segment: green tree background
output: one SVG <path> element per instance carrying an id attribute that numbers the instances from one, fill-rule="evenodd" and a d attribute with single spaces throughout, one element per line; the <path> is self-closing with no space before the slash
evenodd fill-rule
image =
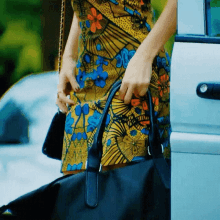
<path id="1" fill-rule="evenodd" d="M 42 37 L 43 39 L 42 33 L 41 16 L 45 16 L 42 13 L 42 0 L 1 0 L 0 3 L 0 69 L 0 96 L 12 85 L 24 76 L 31 73 L 37 73 L 43 71 L 42 64 Z M 156 18 L 158 18 L 164 7 L 166 3 L 166 0 L 152 0 L 152 4 L 155 11 Z M 170 55 L 171 53 L 174 39 L 174 35 L 165 46 Z M 55 49 L 58 45 L 54 45 Z M 58 2 L 57 0 L 58 4 L 62 1 Z"/>
<path id="2" fill-rule="evenodd" d="M 0 71 L 0 96 L 14 83 L 24 76 L 28 74 L 33 72 L 37 72 L 41 71 L 41 32 L 42 34 L 41 25 L 41 20 L 40 18 L 42 10 L 41 5 L 41 0 L 1 0 L 0 3 Z"/>

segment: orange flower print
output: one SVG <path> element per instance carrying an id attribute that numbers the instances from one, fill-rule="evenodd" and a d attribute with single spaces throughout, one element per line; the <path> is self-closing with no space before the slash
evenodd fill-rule
<path id="1" fill-rule="evenodd" d="M 152 102 L 153 100 L 154 105 L 158 106 L 159 104 L 159 98 L 157 97 L 152 97 Z"/>
<path id="2" fill-rule="evenodd" d="M 141 0 L 140 4 L 143 5 L 144 5 L 144 4 L 143 0 Z"/>
<path id="3" fill-rule="evenodd" d="M 132 99 L 131 101 L 131 105 L 134 106 L 136 106 L 140 105 L 140 100 L 138 99 Z"/>
<path id="4" fill-rule="evenodd" d="M 152 97 L 152 99 L 154 106 L 154 111 L 159 111 L 159 98 L 157 97 Z"/>
<path id="5" fill-rule="evenodd" d="M 141 121 L 140 124 L 144 126 L 151 124 L 150 123 L 150 121 Z"/>
<path id="6" fill-rule="evenodd" d="M 99 29 L 103 28 L 102 27 L 100 23 L 99 24 L 99 20 L 102 20 L 102 14 L 98 14 L 97 16 L 97 12 L 95 8 L 91 8 L 92 15 L 88 14 L 87 17 L 89 20 L 93 21 L 92 25 L 91 26 L 91 30 L 94 34 L 96 32 L 96 28 Z"/>
<path id="7" fill-rule="evenodd" d="M 141 100 L 143 99 L 139 97 L 141 96 L 137 95 L 136 91 L 134 94 L 136 98 L 137 96 L 137 99 L 131 99 L 131 104 L 134 108 L 134 106 L 138 106 L 138 105 L 142 104 L 143 111 L 144 110 L 148 110 L 148 106 L 146 100 Z"/>
<path id="8" fill-rule="evenodd" d="M 161 76 L 160 77 L 158 81 L 158 89 L 161 97 L 164 97 L 162 96 L 166 93 L 169 93 L 170 89 L 169 86 L 170 88 L 169 76 L 165 74 Z"/>

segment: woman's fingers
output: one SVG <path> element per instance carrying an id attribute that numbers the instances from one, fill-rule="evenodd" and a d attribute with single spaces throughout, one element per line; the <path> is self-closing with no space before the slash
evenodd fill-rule
<path id="1" fill-rule="evenodd" d="M 79 91 L 80 87 L 76 80 L 76 79 L 73 73 L 69 74 L 67 76 L 72 88 L 75 92 Z M 74 70 L 75 72 L 75 69 Z"/>
<path id="2" fill-rule="evenodd" d="M 150 83 L 146 83 L 146 82 L 144 83 L 136 84 L 122 83 L 121 87 L 119 91 L 119 99 L 124 100 L 125 105 L 126 104 L 129 104 L 131 101 L 133 94 L 138 97 L 139 96 L 144 96 L 146 94 Z"/>
<path id="3" fill-rule="evenodd" d="M 74 101 L 70 99 L 66 96 L 64 92 L 60 91 L 57 93 L 57 98 L 56 103 L 61 111 L 65 112 L 66 114 L 68 111 L 67 103 L 69 105 L 73 105 L 75 104 Z"/>
<path id="4" fill-rule="evenodd" d="M 120 89 L 119 92 L 119 97 L 122 101 L 123 99 L 125 104 L 129 104 L 131 100 L 132 96 L 134 92 L 135 86 L 134 84 L 129 84 L 124 82 L 123 81 Z"/>
<path id="5" fill-rule="evenodd" d="M 58 100 L 63 103 L 66 103 L 70 105 L 74 105 L 75 104 L 73 100 L 69 99 L 65 94 L 64 92 L 60 91 L 58 91 Z"/>
<path id="6" fill-rule="evenodd" d="M 124 102 L 125 104 L 129 104 L 130 103 L 134 92 L 135 86 L 136 85 L 130 85 L 128 88 L 124 98 Z"/>
<path id="7" fill-rule="evenodd" d="M 121 86 L 119 90 L 119 99 L 124 100 L 124 98 L 126 94 L 127 88 L 127 84 L 122 82 Z"/>
<path id="8" fill-rule="evenodd" d="M 144 96 L 146 94 L 150 83 L 144 83 L 138 86 L 137 87 L 138 94 L 141 96 Z"/>
<path id="9" fill-rule="evenodd" d="M 67 108 L 66 104 L 60 101 L 58 97 L 56 101 L 56 104 L 62 112 L 67 113 L 68 112 L 68 108 Z"/>

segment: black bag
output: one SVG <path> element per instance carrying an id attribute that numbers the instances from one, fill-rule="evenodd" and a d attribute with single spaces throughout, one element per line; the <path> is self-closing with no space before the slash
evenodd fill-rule
<path id="1" fill-rule="evenodd" d="M 3 213 L 7 208 L 11 210 L 13 214 L 23 220 L 50 220 L 74 220 L 72 219 L 81 220 L 91 219 L 102 220 L 170 220 L 170 169 L 163 156 L 155 117 L 150 93 L 148 91 L 150 116 L 149 151 L 151 155 L 147 160 L 138 163 L 134 163 L 128 166 L 105 172 L 99 171 L 102 154 L 102 138 L 109 106 L 114 95 L 121 85 L 118 81 L 113 87 L 110 93 L 107 101 L 94 138 L 94 142 L 88 154 L 87 167 L 87 171 L 73 175 L 64 176 L 45 186 L 37 190 L 23 196 L 1 208 Z"/>
<path id="2" fill-rule="evenodd" d="M 55 159 L 61 160 L 62 153 L 62 149 L 64 133 L 65 124 L 66 118 L 66 114 L 61 112 L 62 111 L 58 111 L 54 116 L 51 123 L 46 137 L 42 148 L 42 152 L 49 157 Z"/>

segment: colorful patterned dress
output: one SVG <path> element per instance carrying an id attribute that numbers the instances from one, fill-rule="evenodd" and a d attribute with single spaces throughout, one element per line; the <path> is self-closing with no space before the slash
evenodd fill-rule
<path id="1" fill-rule="evenodd" d="M 151 7 L 150 0 L 72 0 L 72 4 L 74 11 L 79 16 L 79 24 L 82 31 L 79 38 L 78 53 L 78 61 L 76 69 L 76 79 L 81 89 L 78 93 L 71 92 L 71 99 L 75 101 L 76 105 L 70 107 L 67 115 L 65 127 L 62 158 L 62 172 L 80 170 L 84 170 L 87 158 L 88 150 L 92 145 L 95 132 L 104 107 L 108 93 L 113 83 L 119 79 L 122 79 L 126 69 L 130 60 L 141 43 L 147 36 L 153 26 L 153 12 Z M 140 97 L 133 95 L 132 99 L 130 104 L 125 104 L 115 96 L 110 107 L 107 119 L 103 140 L 103 147 L 102 166 L 129 163 L 132 161 L 139 161 L 143 159 L 147 152 L 145 145 L 145 140 L 148 140 L 148 136 L 150 127 L 148 106 L 146 98 Z M 155 113 L 157 117 L 164 148 L 164 154 L 166 158 L 170 158 L 170 141 L 169 99 L 170 59 L 168 53 L 162 48 L 155 58 L 153 64 L 151 83 L 149 87 L 152 94 Z"/>

